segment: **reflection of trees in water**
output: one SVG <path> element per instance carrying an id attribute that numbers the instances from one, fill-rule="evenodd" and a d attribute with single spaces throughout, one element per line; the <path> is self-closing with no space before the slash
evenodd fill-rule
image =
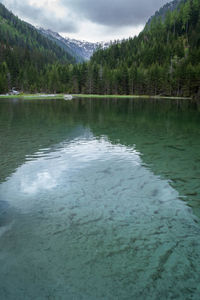
<path id="1" fill-rule="evenodd" d="M 79 124 L 74 119 L 73 114 L 67 109 L 68 103 L 61 101 L 54 101 L 49 100 L 45 101 L 38 100 L 40 101 L 7 101 L 0 103 L 0 122 L 1 126 L 0 137 L 1 145 L 0 150 L 1 164 L 0 177 L 2 181 L 8 176 L 20 165 L 24 162 L 27 155 L 30 155 L 42 148 L 47 148 L 64 140 L 69 137 L 78 136 L 83 130 Z"/>
<path id="2" fill-rule="evenodd" d="M 179 191 L 181 195 L 185 196 L 189 204 L 195 209 L 195 213 L 200 215 L 200 205 L 198 196 L 199 192 L 200 163 L 199 154 L 200 147 L 199 132 L 199 107 L 197 103 L 193 103 L 186 101 L 165 101 L 155 100 L 148 102 L 148 100 L 142 101 L 139 100 L 135 101 L 126 101 L 126 103 L 119 101 L 115 108 L 115 114 L 110 107 L 112 120 L 108 115 L 101 113 L 103 117 L 103 127 L 101 125 L 102 117 L 96 126 L 91 128 L 95 136 L 106 135 L 112 143 L 118 143 L 129 146 L 136 145 L 136 149 L 141 153 L 143 162 L 147 164 L 155 174 L 160 175 L 164 178 L 169 179 L 172 186 Z"/>
<path id="3" fill-rule="evenodd" d="M 47 148 L 59 143 L 66 139 L 70 140 L 83 134 L 83 132 L 89 128 L 96 137 L 107 136 L 111 143 L 119 143 L 128 146 L 136 145 L 136 149 L 142 154 L 142 159 L 151 169 L 154 173 L 162 176 L 170 180 L 173 187 L 177 189 L 180 194 L 188 197 L 189 201 L 192 206 L 199 206 L 198 201 L 199 186 L 198 182 L 200 166 L 199 151 L 200 147 L 199 134 L 199 104 L 187 101 L 177 100 L 110 99 L 75 99 L 71 102 L 65 102 L 61 100 L 17 101 L 5 101 L 1 100 L 0 118 L 1 126 L 0 136 L 1 144 L 0 150 L 1 162 L 1 180 L 3 180 L 25 161 L 26 155 L 30 155 L 43 148 Z"/>

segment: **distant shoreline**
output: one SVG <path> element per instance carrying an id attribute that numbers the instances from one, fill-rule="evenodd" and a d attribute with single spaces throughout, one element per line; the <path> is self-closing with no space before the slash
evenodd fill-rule
<path id="1" fill-rule="evenodd" d="M 192 97 L 182 97 L 170 96 L 148 95 L 107 95 L 89 94 L 72 94 L 73 97 L 84 98 L 132 98 L 136 99 L 136 98 L 155 99 L 165 99 L 188 100 L 192 100 Z"/>
<path id="2" fill-rule="evenodd" d="M 0 99 L 25 99 L 29 100 L 34 99 L 64 99 L 65 95 L 66 94 L 20 94 L 18 95 L 0 95 Z"/>
<path id="3" fill-rule="evenodd" d="M 185 100 L 192 100 L 192 97 L 180 97 L 172 96 L 146 95 L 108 95 L 88 94 L 72 94 L 68 95 L 64 94 L 20 94 L 18 95 L 0 95 L 0 99 L 13 99 L 17 98 L 22 99 L 48 99 L 65 99 L 65 97 L 71 96 L 74 98 L 124 98 L 135 99 L 139 98 L 152 99 L 166 99 Z"/>

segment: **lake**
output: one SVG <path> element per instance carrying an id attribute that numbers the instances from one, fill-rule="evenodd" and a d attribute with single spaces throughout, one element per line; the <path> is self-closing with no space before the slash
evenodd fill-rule
<path id="1" fill-rule="evenodd" d="M 182 100 L 118 99 L 80 99 L 71 101 L 57 100 L 0 100 L 0 270 L 0 300 L 42 299 L 80 300 L 185 299 L 200 299 L 200 132 L 200 104 Z"/>

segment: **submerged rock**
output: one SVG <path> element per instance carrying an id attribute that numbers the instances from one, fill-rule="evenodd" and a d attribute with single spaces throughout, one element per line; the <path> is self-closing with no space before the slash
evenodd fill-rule
<path id="1" fill-rule="evenodd" d="M 0 201 L 0 227 L 5 225 L 6 224 L 7 224 L 9 218 L 8 209 L 9 211 L 9 206 L 8 202 L 1 200 Z"/>
<path id="2" fill-rule="evenodd" d="M 9 211 L 10 206 L 9 206 L 8 202 L 1 200 L 0 201 L 0 237 L 7 231 L 11 228 L 13 223 L 12 219 L 11 214 Z"/>

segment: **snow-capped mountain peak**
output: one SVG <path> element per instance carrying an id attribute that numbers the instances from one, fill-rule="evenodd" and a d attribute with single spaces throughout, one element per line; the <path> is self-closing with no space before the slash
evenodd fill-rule
<path id="1" fill-rule="evenodd" d="M 72 39 L 68 37 L 62 37 L 59 33 L 55 32 L 50 29 L 44 30 L 46 29 L 41 28 L 37 29 L 44 35 L 53 40 L 58 44 L 65 50 L 75 57 L 79 62 L 84 61 L 86 61 L 90 59 L 96 49 L 100 47 L 105 48 L 109 46 L 109 43 L 102 42 L 96 43 L 89 42 L 82 40 L 83 41 L 80 40 Z"/>

